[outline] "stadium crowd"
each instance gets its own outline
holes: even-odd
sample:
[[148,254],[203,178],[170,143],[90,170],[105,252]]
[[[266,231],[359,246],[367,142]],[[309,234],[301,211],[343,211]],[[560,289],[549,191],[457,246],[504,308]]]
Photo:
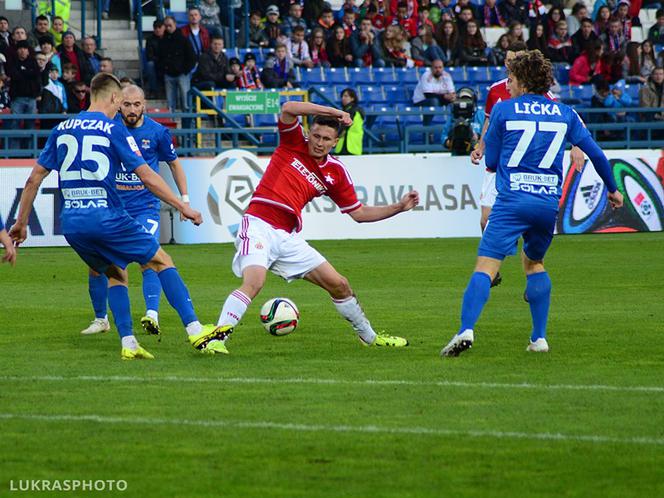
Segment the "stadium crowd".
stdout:
[[[652,0],[596,0],[592,7],[581,2],[556,0],[546,5],[540,0],[485,0],[482,5],[465,0],[385,0],[345,1],[337,11],[321,0],[250,1],[251,13],[248,24],[243,24],[236,42],[244,48],[242,59],[226,56],[225,43],[229,35],[217,0],[204,0],[187,11],[187,23],[179,27],[174,17],[157,20],[145,46],[144,79],[148,96],[165,94],[171,111],[187,110],[186,95],[192,86],[202,89],[219,88],[257,89],[268,88],[291,88],[299,86],[297,69],[382,67],[419,68],[420,80],[412,98],[415,105],[447,105],[456,99],[453,79],[443,68],[454,66],[503,66],[508,47],[516,41],[526,41],[528,49],[538,49],[554,63],[569,65],[569,85],[593,85],[593,107],[663,106],[663,71],[655,69],[664,66],[664,9]],[[41,113],[78,112],[88,106],[90,79],[98,72],[114,72],[112,59],[99,55],[94,36],[78,41],[61,18],[39,15],[30,31],[21,26],[10,26],[7,18],[0,16],[0,112]],[[640,9],[657,6],[656,23],[650,27],[643,41],[632,41],[632,29],[641,29]],[[488,46],[480,28],[504,29],[494,46]],[[641,85],[638,104],[624,90],[624,83]],[[269,52],[259,66],[254,51]],[[7,120],[4,127],[20,127],[19,121]],[[621,119],[614,112],[610,119]]]

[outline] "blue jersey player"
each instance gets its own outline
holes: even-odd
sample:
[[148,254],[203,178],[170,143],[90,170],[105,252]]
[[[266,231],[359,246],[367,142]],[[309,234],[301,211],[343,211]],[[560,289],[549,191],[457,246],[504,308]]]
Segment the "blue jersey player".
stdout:
[[550,302],[551,282],[543,264],[543,259],[552,240],[561,192],[563,154],[566,141],[581,148],[587,155],[607,187],[609,201],[614,209],[621,207],[623,199],[613,178],[609,163],[574,110],[563,104],[551,101],[542,96],[553,82],[551,63],[538,51],[530,51],[517,56],[508,64],[511,99],[497,104],[493,109],[486,138],[486,167],[497,171],[497,198],[481,240],[475,270],[464,293],[459,331],[441,351],[441,356],[456,356],[473,346],[475,325],[489,296],[491,283],[506,256],[516,253],[518,238],[523,237],[523,265],[527,280],[525,298],[529,302],[532,319],[532,332],[527,351],[548,352],[549,348],[546,338],[546,327]]
[[10,235],[16,244],[22,243],[27,238],[27,222],[38,190],[45,177],[54,169],[59,172],[59,186],[63,199],[61,214],[62,231],[67,241],[89,267],[107,276],[109,281],[108,300],[122,343],[121,355],[123,359],[153,359],[152,355],[140,346],[133,334],[126,267],[130,262],[137,262],[152,269],[157,273],[167,299],[179,314],[193,347],[204,353],[226,353],[222,335],[214,325],[203,326],[197,319],[188,291],[173,263],[154,237],[139,223],[127,214],[117,192],[115,179],[122,163],[126,171],[135,173],[154,194],[180,211],[183,216],[199,225],[202,221],[201,214],[179,200],[163,180],[146,164],[134,139],[123,125],[112,120],[118,111],[122,97],[120,82],[115,76],[100,72],[91,82],[91,104],[89,109],[59,124],[52,132],[26,184],[21,198],[17,220],[10,230]]
[[[137,144],[145,161],[155,172],[159,174],[159,161],[168,162],[183,202],[188,203],[186,176],[175,151],[170,133],[167,128],[144,115],[145,105],[145,97],[142,89],[134,84],[123,88],[123,97],[119,115],[116,120],[124,123]],[[135,172],[128,172],[122,168],[116,175],[116,183],[119,196],[128,214],[142,225],[158,240],[160,231],[160,200],[145,187]],[[89,292],[96,318],[81,333],[85,335],[108,331],[110,327],[107,317],[107,293],[108,284],[106,276],[91,269],[89,276]],[[160,335],[158,314],[161,291],[160,281],[156,273],[148,267],[144,267],[142,272],[143,280],[143,293],[147,312],[140,322],[144,330],[151,334]]]
[[2,262],[7,262],[14,266],[16,259],[16,250],[13,243],[6,230],[1,216],[0,219],[0,245],[3,245],[5,249],[5,253],[2,257]]

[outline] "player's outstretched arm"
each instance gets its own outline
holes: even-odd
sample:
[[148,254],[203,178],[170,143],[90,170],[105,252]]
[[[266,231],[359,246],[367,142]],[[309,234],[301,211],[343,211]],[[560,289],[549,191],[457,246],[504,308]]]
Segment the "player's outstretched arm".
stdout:
[[192,220],[195,225],[199,225],[203,222],[201,213],[195,210],[178,198],[162,178],[151,169],[147,164],[143,164],[135,169],[134,171],[139,177],[144,185],[154,194],[160,199],[177,209],[185,218]]
[[3,262],[7,262],[13,266],[15,265],[16,259],[16,249],[14,246],[13,242],[4,228],[0,229],[0,245],[3,245],[5,249],[5,252],[1,260]]
[[308,102],[301,102],[291,101],[283,104],[281,110],[280,121],[286,124],[295,122],[298,116],[313,115],[329,116],[338,119],[339,122],[345,126],[352,126],[352,120],[348,113],[332,107],[328,107]]
[[363,206],[349,213],[352,218],[358,223],[373,222],[389,218],[395,215],[412,209],[419,204],[419,194],[415,191],[411,191],[403,196],[399,202],[386,206]]
[[26,183],[20,199],[19,208],[19,212],[16,221],[9,231],[9,235],[16,245],[25,241],[27,237],[27,225],[34,201],[38,192],[40,186],[51,171],[36,163]]
[[603,152],[591,137],[587,136],[576,145],[588,156],[595,169],[607,187],[609,201],[613,209],[621,208],[623,204],[623,196],[617,188],[608,160]]
[[[182,166],[178,158],[174,160],[167,163],[168,164],[181,197],[182,202],[189,205],[189,199],[188,192],[186,175]],[[181,220],[185,220],[182,214],[180,215]]]

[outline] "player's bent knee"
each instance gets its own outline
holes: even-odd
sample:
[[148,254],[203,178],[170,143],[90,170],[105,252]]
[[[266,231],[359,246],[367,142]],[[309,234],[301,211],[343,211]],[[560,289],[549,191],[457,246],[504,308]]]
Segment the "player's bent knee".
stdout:
[[174,263],[171,257],[160,247],[157,252],[153,257],[143,268],[148,268],[153,270],[159,272],[169,268],[174,267]]
[[109,282],[109,287],[119,285],[128,286],[128,275],[127,271],[120,268],[114,265],[112,265],[107,269],[105,273],[108,278]]
[[338,299],[343,299],[352,296],[352,289],[348,280],[340,275],[335,281],[331,282],[327,289],[329,293],[333,298]]
[[241,290],[252,299],[261,291],[266,281],[267,271],[265,268],[257,266],[249,266],[243,272],[243,283],[241,287]]

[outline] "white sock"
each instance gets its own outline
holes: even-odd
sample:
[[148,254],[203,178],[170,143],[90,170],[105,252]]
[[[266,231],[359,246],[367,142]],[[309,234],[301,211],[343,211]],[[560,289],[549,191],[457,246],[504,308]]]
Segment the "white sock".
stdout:
[[230,325],[234,327],[239,322],[251,303],[251,299],[245,294],[238,290],[234,290],[227,298],[223,306],[217,325],[220,326]]
[[376,334],[364,313],[356,297],[352,296],[349,298],[341,300],[332,299],[337,310],[344,318],[350,322],[353,328],[361,339],[368,344],[373,344]]
[[158,324],[158,312],[154,310],[147,310],[146,312],[146,316],[151,318],[157,322]]
[[129,349],[133,351],[137,350],[139,345],[134,335],[129,335],[131,336],[125,336],[121,338],[121,343],[123,348]]
[[195,335],[199,334],[202,330],[202,326],[200,322],[198,321],[194,321],[186,325],[186,331],[189,336]]

